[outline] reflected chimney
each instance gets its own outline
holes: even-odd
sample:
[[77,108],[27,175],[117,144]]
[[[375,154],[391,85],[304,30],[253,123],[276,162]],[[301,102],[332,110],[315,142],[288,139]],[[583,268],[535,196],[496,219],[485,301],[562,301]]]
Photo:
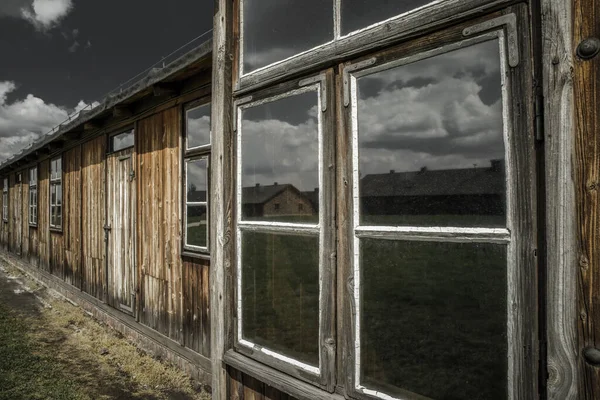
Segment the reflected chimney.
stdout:
[[313,190],[315,191],[313,192],[318,193],[319,189],[318,187]]
[[390,169],[390,174],[394,174],[395,172],[396,171],[392,169],[391,171]]
[[420,172],[423,173],[427,171],[429,169],[425,166],[423,166],[422,168],[421,166]]
[[256,188],[260,187],[260,183],[256,183],[255,187],[256,185]]
[[277,186],[278,184],[278,182],[274,182],[274,186]]

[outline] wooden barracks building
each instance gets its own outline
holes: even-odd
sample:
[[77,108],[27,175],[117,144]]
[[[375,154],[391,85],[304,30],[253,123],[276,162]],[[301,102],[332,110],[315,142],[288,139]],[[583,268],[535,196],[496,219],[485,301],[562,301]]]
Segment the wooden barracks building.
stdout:
[[406,399],[600,399],[600,206],[598,196],[600,162],[600,0],[288,0],[215,0],[213,39],[72,118],[0,166],[0,257],[44,282],[153,353],[167,359],[213,389],[213,399],[387,400]]

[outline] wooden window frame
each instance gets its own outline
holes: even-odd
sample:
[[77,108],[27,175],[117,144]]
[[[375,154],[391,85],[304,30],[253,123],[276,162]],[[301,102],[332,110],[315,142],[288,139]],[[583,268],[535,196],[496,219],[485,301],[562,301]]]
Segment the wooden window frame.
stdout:
[[[62,233],[63,221],[64,196],[63,187],[63,167],[62,153],[60,156],[54,157],[50,159],[49,167],[50,171],[49,176],[49,190],[48,194],[49,198],[49,222],[50,230],[55,232]],[[57,200],[58,198],[58,190],[62,191],[61,192],[61,202],[60,206],[56,203],[52,205],[52,197],[51,195],[53,187],[57,187]],[[56,224],[53,224],[52,217],[52,213],[53,207],[60,207],[60,225]],[[53,177],[53,168],[52,166],[53,162],[59,160],[60,160],[60,167],[61,165],[59,176]]]
[[8,216],[9,202],[8,198],[9,198],[8,194],[9,190],[9,181],[8,177],[4,177],[6,178],[3,178],[3,187],[2,191],[3,195],[2,212],[2,218],[4,223],[8,223],[9,219]]
[[[183,125],[182,167],[183,171],[182,176],[182,185],[183,189],[182,202],[183,211],[182,226],[183,233],[182,238],[182,254],[185,256],[198,257],[208,259],[210,258],[210,201],[211,151],[210,134],[209,137],[209,143],[191,148],[187,148],[188,138],[188,117],[187,119],[188,112],[197,108],[206,106],[211,107],[211,101],[210,97],[205,97],[191,102],[185,105],[182,110]],[[187,197],[187,171],[188,163],[200,159],[207,159],[207,185],[206,198],[205,202],[188,202]],[[205,247],[192,245],[187,244],[187,205],[205,205],[207,215],[207,243]]]
[[[344,122],[351,137],[346,139],[348,145],[339,152],[346,156],[338,159],[347,173],[337,181],[348,180],[348,189],[338,186],[338,191],[345,191],[339,213],[348,216],[349,223],[339,234],[344,238],[338,248],[341,280],[350,284],[344,286],[342,319],[343,329],[347,336],[341,339],[345,345],[346,363],[344,373],[346,389],[353,398],[394,400],[398,398],[361,385],[360,344],[360,238],[371,238],[401,241],[417,241],[503,244],[507,245],[507,347],[509,364],[507,372],[508,398],[518,398],[524,393],[537,396],[538,345],[537,340],[537,259],[534,251],[537,246],[534,137],[532,104],[533,88],[531,77],[532,67],[528,55],[529,37],[525,6],[510,7],[504,16],[489,16],[438,32],[439,40],[422,39],[423,46],[415,46],[410,42],[385,51],[374,53],[345,64],[340,68],[345,84],[343,96],[351,96],[344,108]],[[432,227],[405,226],[395,227],[361,225],[358,191],[358,127],[356,78],[439,55],[471,45],[497,39],[500,45],[505,153],[506,157],[507,186],[506,201],[506,228]],[[493,19],[515,15],[522,40],[513,44],[507,39],[513,26],[493,26]],[[490,23],[488,28],[467,36],[468,29],[482,23]],[[523,54],[516,66],[510,66],[511,60],[511,50]],[[406,391],[402,398],[420,398],[418,394]]]
[[313,70],[328,63],[339,61],[355,56],[368,50],[374,50],[401,40],[434,31],[455,21],[461,20],[504,7],[515,1],[511,0],[433,0],[428,4],[349,33],[342,36],[340,32],[341,0],[333,0],[334,14],[334,37],[329,41],[313,48],[247,73],[243,72],[244,55],[243,50],[244,37],[243,12],[244,0],[234,0],[234,29],[237,33],[237,40],[234,65],[234,92],[239,95],[267,86],[275,82],[303,72]]
[[[38,221],[38,167],[34,166],[29,169],[29,227],[37,227]],[[35,199],[35,204],[31,204],[33,203],[32,199]]]
[[[235,191],[234,196],[235,208],[234,239],[235,247],[234,302],[238,317],[233,320],[234,340],[233,351],[262,363],[269,365],[282,373],[312,384],[330,392],[334,391],[335,379],[335,264],[331,255],[323,249],[333,248],[335,243],[334,200],[333,190],[335,186],[334,164],[335,160],[334,145],[335,139],[334,122],[335,118],[334,89],[334,71],[330,69],[319,74],[310,76],[304,79],[297,79],[238,100],[234,103],[235,157],[234,167],[235,175]],[[242,191],[241,172],[242,114],[243,110],[296,95],[315,91],[318,95],[319,127],[319,152],[318,159],[319,181],[319,222],[315,224],[308,224],[262,221],[243,221],[241,214],[242,210],[241,195]],[[280,233],[315,236],[319,237],[319,273],[320,277],[319,318],[319,366],[315,367],[257,345],[243,338],[241,319],[241,232]]]
[[[128,149],[135,147],[135,136],[136,132],[135,127],[133,125],[126,128],[121,129],[106,136],[108,141],[107,146],[108,151],[105,153],[108,155]],[[114,148],[113,142],[113,138],[124,133],[131,133],[134,138],[134,142],[132,145],[116,150]]]

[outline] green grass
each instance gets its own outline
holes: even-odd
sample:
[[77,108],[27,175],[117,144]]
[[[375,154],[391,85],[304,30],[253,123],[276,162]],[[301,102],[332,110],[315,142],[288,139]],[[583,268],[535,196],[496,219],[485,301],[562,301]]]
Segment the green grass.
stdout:
[[0,303],[0,399],[12,400],[25,399],[88,399],[63,373],[61,365],[50,352],[43,351],[30,337],[29,326],[25,321]]

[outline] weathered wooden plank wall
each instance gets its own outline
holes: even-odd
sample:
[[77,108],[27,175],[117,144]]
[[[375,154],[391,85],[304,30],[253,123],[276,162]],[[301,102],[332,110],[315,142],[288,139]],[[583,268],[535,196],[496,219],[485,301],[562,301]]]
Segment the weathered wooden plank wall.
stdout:
[[64,249],[64,280],[68,283],[80,288],[82,279],[81,274],[81,233],[82,228],[81,223],[81,146],[77,146],[64,153],[63,159],[64,179],[63,187],[64,195],[63,199]]
[[105,294],[105,244],[104,237],[105,209],[105,162],[106,136],[102,135],[83,144],[81,151],[81,183],[82,203],[81,207],[82,229],[81,239],[82,243],[81,261],[82,281],[81,286],[83,291],[103,301]]
[[40,162],[38,172],[38,228],[39,254],[39,267],[44,270],[50,271],[49,260],[49,243],[50,239],[49,226],[49,160],[47,159]]
[[228,399],[233,400],[295,400],[295,398],[272,387],[248,375],[229,367],[228,372],[229,379],[228,386]]
[[51,273],[59,278],[64,280],[64,240],[63,233],[51,230],[50,233],[50,269]]
[[8,177],[3,175],[0,179],[0,249],[7,250],[8,246],[8,224],[4,222],[3,215],[4,198],[2,190],[3,190],[4,178]]
[[20,201],[22,205],[21,230],[21,255],[23,259],[28,260],[30,251],[29,232],[29,169],[22,170],[22,182],[21,197]]
[[138,156],[137,194],[139,199],[137,212],[138,230],[138,261],[141,272],[140,282],[141,294],[139,316],[141,322],[176,341],[182,342],[182,301],[181,220],[180,107],[175,107],[139,121],[136,136],[136,149]]
[[20,221],[20,202],[19,204],[20,185],[16,181],[16,173],[11,173],[9,177],[9,211],[8,215],[9,225],[9,232],[10,244],[9,248],[12,253],[20,253],[20,238],[18,234]]
[[209,277],[210,263],[206,260],[201,260],[188,257],[183,257],[182,274],[183,330],[182,332],[184,345],[194,351],[207,357],[210,357],[210,316],[209,293]]

